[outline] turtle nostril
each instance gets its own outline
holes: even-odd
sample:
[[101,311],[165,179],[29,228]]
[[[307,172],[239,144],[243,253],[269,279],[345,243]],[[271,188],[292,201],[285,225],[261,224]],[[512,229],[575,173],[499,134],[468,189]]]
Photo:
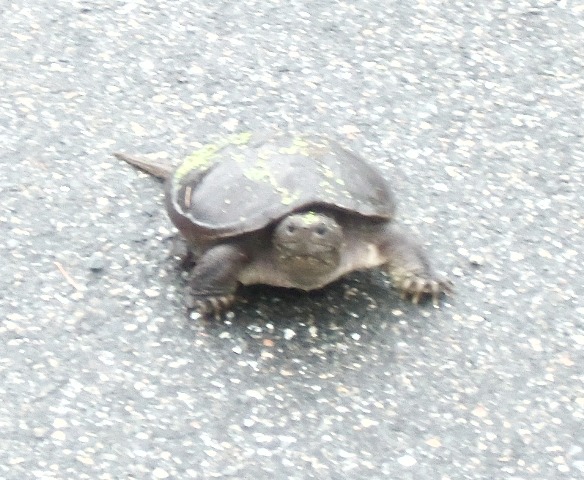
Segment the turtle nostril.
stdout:
[[323,225],[321,225],[317,227],[316,230],[317,235],[322,236],[327,233],[327,228]]
[[296,231],[296,227],[295,226],[290,224],[286,227],[286,231],[289,233],[294,233]]

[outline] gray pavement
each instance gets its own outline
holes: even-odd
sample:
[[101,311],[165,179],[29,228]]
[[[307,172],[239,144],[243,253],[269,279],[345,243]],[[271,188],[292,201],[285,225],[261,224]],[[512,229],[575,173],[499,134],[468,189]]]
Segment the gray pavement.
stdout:
[[[447,2],[433,0],[283,1],[80,1],[16,0],[2,4],[0,35],[0,479],[440,479],[584,479],[583,281],[584,83],[584,7],[577,1]],[[182,305],[185,280],[167,253],[173,229],[163,209],[161,184],[112,158],[112,150],[184,156],[213,135],[274,126],[333,135],[378,164],[396,187],[401,223],[424,238],[438,267],[454,280],[458,293],[437,310],[428,305],[416,307],[401,300],[380,273],[358,273],[322,291],[310,294],[258,287],[240,290],[240,302],[223,321],[189,320]]]

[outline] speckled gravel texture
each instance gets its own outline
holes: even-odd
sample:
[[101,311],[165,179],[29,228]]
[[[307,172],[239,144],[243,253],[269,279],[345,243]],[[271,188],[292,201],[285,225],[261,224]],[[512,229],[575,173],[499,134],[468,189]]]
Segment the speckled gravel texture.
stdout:
[[[584,182],[584,5],[575,1],[297,1],[83,1],[13,0],[2,5],[0,36],[0,479],[442,479],[584,479],[584,258],[583,186]],[[438,309],[403,302],[380,272],[358,273],[319,292],[307,293],[257,287],[241,289],[237,306],[223,320],[189,320],[182,305],[186,278],[167,254],[173,229],[163,209],[161,184],[111,157],[114,150],[182,157],[214,135],[275,126],[334,136],[379,165],[396,189],[401,224],[422,237],[439,269],[454,280],[458,292]]]

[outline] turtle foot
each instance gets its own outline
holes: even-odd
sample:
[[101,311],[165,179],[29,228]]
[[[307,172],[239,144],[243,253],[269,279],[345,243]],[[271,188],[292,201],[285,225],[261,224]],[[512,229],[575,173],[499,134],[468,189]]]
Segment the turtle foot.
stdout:
[[202,317],[218,316],[230,307],[233,303],[235,299],[235,295],[208,296],[193,294],[188,297],[187,306],[190,311],[191,309],[191,315],[196,314]]
[[422,300],[430,297],[435,308],[439,308],[439,300],[442,295],[451,295],[454,291],[453,283],[447,279],[439,277],[426,277],[415,274],[410,274],[402,278],[396,286],[400,290],[402,299],[410,298],[413,303],[417,304]]

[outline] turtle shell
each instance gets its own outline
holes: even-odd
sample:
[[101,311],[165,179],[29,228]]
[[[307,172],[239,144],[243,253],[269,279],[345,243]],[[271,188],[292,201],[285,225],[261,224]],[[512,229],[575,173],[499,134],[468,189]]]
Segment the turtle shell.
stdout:
[[245,133],[230,137],[221,143],[208,145],[186,158],[169,179],[166,192],[167,207],[174,224],[189,237],[213,240],[259,230],[294,211],[326,207],[380,220],[389,220],[394,216],[395,204],[391,190],[381,174],[367,162],[330,139],[320,136],[296,136],[282,133],[266,134]]

